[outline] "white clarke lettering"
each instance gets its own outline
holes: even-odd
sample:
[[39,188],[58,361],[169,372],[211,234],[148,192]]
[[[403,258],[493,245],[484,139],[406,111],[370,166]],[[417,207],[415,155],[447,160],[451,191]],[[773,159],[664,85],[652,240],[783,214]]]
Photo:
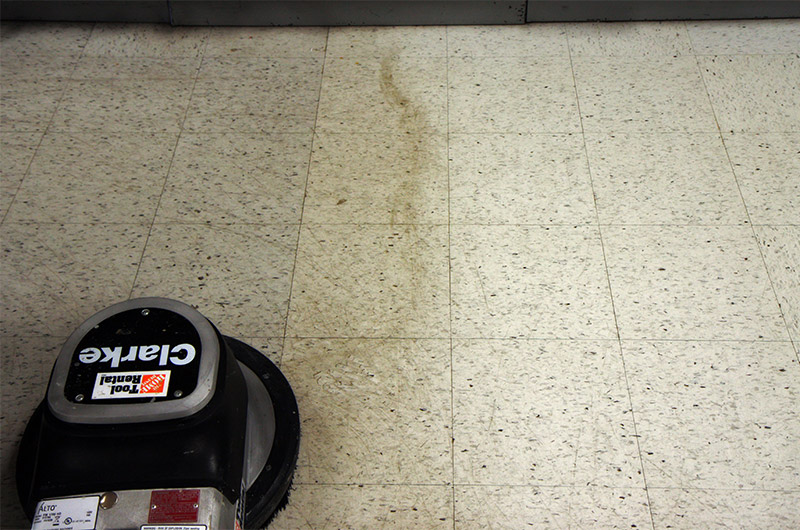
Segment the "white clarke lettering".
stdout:
[[90,364],[97,362],[109,363],[111,368],[117,368],[121,363],[137,361],[150,362],[158,360],[158,366],[165,366],[169,364],[180,366],[189,364],[196,359],[197,353],[195,346],[187,342],[173,346],[168,344],[160,345],[129,346],[124,356],[122,346],[112,347],[91,347],[83,349],[79,352],[78,359],[81,363]]

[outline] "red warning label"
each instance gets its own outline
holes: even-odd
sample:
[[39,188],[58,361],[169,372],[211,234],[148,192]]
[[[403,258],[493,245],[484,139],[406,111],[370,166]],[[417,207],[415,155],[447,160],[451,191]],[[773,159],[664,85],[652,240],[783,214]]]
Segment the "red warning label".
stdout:
[[190,523],[197,522],[199,509],[200,489],[190,489],[188,490],[159,490],[151,492],[150,505],[150,509],[148,519],[148,524],[159,523]]
[[159,371],[155,372],[124,372],[102,373],[97,374],[92,394],[92,399],[115,399],[145,397],[161,397],[167,395],[170,376],[170,371]]

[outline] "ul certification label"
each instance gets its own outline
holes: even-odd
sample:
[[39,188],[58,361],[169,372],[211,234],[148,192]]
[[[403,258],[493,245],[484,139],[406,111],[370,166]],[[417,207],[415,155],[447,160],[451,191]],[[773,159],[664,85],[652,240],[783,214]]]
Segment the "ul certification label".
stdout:
[[111,399],[153,397],[162,397],[167,395],[170,376],[170,371],[97,373],[92,393],[92,399]]
[[99,502],[99,496],[89,496],[87,497],[69,498],[41,501],[37,506],[31,530],[93,530],[95,527]]

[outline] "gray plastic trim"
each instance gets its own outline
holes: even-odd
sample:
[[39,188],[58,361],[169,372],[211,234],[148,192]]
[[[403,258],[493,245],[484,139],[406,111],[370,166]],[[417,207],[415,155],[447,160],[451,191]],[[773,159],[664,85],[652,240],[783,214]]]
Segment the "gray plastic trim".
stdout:
[[[93,315],[76,329],[63,346],[54,366],[47,392],[47,403],[52,413],[59,419],[68,423],[101,424],[137,423],[168,420],[186,417],[198,412],[210,402],[216,389],[216,375],[219,364],[220,346],[215,328],[202,314],[187,304],[165,298],[149,297],[130,300],[113,305]],[[180,399],[160,402],[110,405],[98,404],[79,404],[68,401],[64,394],[64,386],[74,351],[85,335],[98,324],[115,314],[133,309],[154,307],[171,311],[184,317],[197,329],[201,343],[201,355],[197,386],[190,394]]]

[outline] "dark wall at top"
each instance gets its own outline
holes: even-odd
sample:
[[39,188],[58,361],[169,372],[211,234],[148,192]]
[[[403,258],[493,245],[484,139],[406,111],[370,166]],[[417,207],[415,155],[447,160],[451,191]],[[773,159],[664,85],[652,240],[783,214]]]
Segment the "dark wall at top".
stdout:
[[0,18],[7,20],[130,22],[158,22],[179,25],[379,25],[464,24],[519,24],[538,21],[725,19],[800,17],[800,2],[773,0],[747,1],[725,0],[426,0],[132,0],[0,0]]

